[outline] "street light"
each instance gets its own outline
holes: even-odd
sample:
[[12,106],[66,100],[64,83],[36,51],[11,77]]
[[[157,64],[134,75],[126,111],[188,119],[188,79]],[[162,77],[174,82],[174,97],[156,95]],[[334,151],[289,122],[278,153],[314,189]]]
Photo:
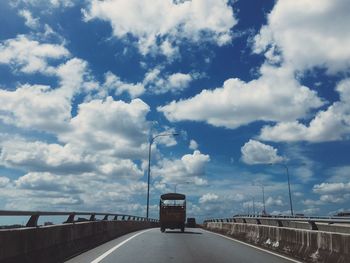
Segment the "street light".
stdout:
[[293,210],[292,199],[291,195],[290,180],[288,166],[284,163],[270,163],[270,165],[279,165],[283,166],[286,170],[287,177],[288,183],[289,196],[290,206],[291,215],[293,216],[294,215]]
[[148,174],[147,191],[147,208],[146,217],[148,220],[149,216],[149,199],[150,181],[151,163],[151,147],[155,139],[162,136],[175,136],[180,135],[177,133],[162,133],[150,138],[149,145],[148,163]]

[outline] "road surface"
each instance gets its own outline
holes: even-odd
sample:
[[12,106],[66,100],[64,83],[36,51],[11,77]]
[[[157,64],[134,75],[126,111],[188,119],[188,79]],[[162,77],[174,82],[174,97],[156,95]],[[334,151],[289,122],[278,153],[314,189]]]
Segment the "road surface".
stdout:
[[197,262],[206,263],[256,263],[289,263],[298,261],[264,251],[220,235],[196,228],[186,228],[185,233],[167,230],[165,233],[161,233],[159,229],[155,228],[131,233],[113,240],[69,260],[67,263],[99,263],[121,263],[126,262],[139,263],[193,263]]

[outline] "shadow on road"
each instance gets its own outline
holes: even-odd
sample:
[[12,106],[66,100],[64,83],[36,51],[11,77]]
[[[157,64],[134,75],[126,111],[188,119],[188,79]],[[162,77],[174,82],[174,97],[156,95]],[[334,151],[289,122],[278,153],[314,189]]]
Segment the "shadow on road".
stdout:
[[183,232],[179,231],[171,231],[167,230],[169,231],[165,231],[165,233],[170,234],[197,234],[201,235],[202,234],[201,232],[187,231]]

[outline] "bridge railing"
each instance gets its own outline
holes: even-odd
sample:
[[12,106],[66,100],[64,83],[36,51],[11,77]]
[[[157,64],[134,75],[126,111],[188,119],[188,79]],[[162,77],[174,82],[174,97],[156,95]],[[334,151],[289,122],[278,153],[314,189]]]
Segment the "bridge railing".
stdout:
[[152,219],[144,217],[125,214],[108,213],[94,212],[64,212],[42,211],[18,211],[0,210],[0,216],[31,216],[24,227],[38,227],[38,221],[40,216],[67,216],[67,220],[61,223],[65,224],[79,222],[79,218],[77,221],[75,216],[87,216],[90,218],[83,221],[97,221],[96,216],[103,216],[102,221],[108,221],[112,220],[117,221],[137,221],[158,222],[158,219]]
[[224,222],[243,223],[247,224],[248,223],[254,223],[258,225],[274,225],[278,227],[283,227],[285,226],[284,222],[295,222],[308,223],[311,230],[319,230],[319,223],[331,225],[334,224],[345,224],[350,227],[350,217],[309,217],[299,216],[301,217],[295,216],[264,216],[242,215],[238,215],[230,218],[218,218],[208,219],[204,220],[204,224],[211,222]]

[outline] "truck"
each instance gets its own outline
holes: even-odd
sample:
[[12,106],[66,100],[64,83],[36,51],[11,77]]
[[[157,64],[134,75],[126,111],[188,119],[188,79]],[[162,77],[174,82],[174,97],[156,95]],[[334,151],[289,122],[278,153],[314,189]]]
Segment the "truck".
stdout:
[[161,232],[165,232],[166,228],[175,229],[180,229],[182,233],[185,231],[186,215],[186,197],[184,194],[174,193],[168,193],[161,195],[159,208],[160,207],[159,213],[160,227]]

